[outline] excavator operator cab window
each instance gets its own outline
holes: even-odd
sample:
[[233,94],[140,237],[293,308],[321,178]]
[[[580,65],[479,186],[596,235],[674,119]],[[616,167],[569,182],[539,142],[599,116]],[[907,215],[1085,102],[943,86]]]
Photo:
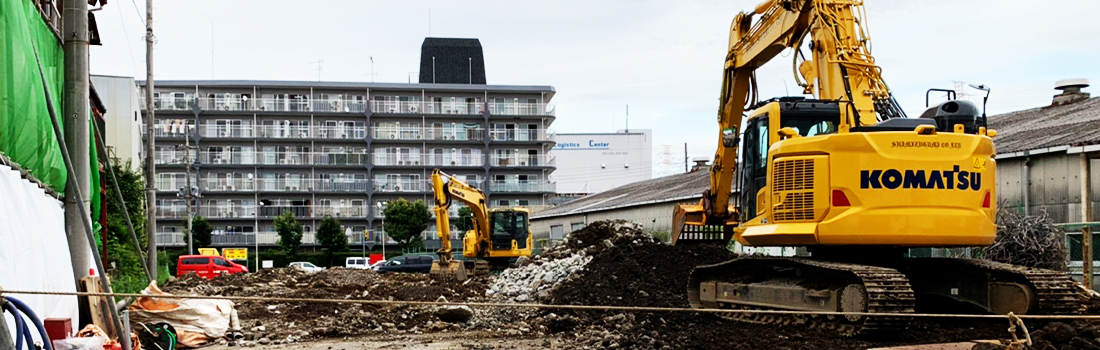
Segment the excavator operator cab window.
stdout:
[[510,249],[512,240],[516,241],[520,248],[526,247],[528,229],[527,224],[528,222],[527,213],[518,211],[499,211],[491,213],[490,220],[491,233],[490,238],[494,249]]
[[782,121],[782,126],[796,129],[801,136],[806,137],[819,135],[836,133],[837,129],[837,118],[793,117],[784,117]]
[[749,121],[743,137],[744,146],[742,151],[743,157],[740,182],[742,189],[740,203],[741,214],[744,219],[756,217],[757,207],[756,193],[766,185],[767,165],[767,154],[769,146],[769,119],[766,113]]

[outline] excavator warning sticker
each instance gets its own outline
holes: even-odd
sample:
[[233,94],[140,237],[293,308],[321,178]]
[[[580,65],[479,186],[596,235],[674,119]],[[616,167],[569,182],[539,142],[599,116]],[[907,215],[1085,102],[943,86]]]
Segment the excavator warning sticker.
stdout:
[[962,149],[962,143],[958,142],[921,141],[894,141],[890,144],[892,148],[923,148],[946,149]]

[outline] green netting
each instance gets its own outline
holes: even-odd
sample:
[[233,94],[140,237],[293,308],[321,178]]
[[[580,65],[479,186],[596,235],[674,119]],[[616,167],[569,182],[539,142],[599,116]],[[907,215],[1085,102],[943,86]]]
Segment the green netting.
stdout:
[[[101,214],[101,188],[98,153],[95,138],[94,131],[90,131],[90,154],[89,163],[91,167],[90,176],[90,180],[91,194],[86,196],[90,197],[91,209],[90,217],[93,224],[93,233],[98,246],[101,248],[103,241],[101,237],[102,225],[100,224]],[[89,130],[95,130],[96,126],[96,122],[94,114],[90,113],[89,124]]]
[[37,48],[57,115],[61,116],[61,97],[64,78],[64,56],[61,44],[42,18],[32,0],[0,0],[0,151],[27,171],[59,193],[64,193],[67,174],[64,163],[46,106],[43,88],[33,50]]

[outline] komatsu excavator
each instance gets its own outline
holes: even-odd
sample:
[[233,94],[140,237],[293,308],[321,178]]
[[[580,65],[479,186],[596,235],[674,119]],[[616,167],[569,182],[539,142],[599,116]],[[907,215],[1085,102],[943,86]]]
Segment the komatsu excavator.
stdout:
[[[437,251],[439,259],[434,261],[429,275],[435,280],[466,280],[471,274],[478,275],[487,274],[491,266],[504,267],[513,259],[520,257],[530,257],[533,250],[533,238],[529,222],[529,210],[525,208],[501,208],[489,210],[484,193],[454,177],[435,169],[431,176],[435,201],[434,213],[436,218],[436,226],[441,242],[441,248]],[[466,232],[463,241],[463,256],[468,260],[462,261],[454,259],[451,241],[449,210],[453,199],[457,199],[473,210],[473,229]]]
[[[674,210],[673,244],[706,243],[728,244],[731,239],[745,246],[805,246],[811,257],[746,257],[693,269],[688,287],[689,304],[697,308],[768,309],[898,314],[902,316],[784,317],[759,313],[734,313],[732,317],[758,322],[810,323],[849,335],[904,328],[914,311],[1038,314],[1076,314],[1080,297],[1073,282],[1062,273],[973,259],[907,257],[908,247],[978,247],[991,245],[996,235],[995,131],[986,128],[984,113],[969,101],[949,100],[926,110],[920,118],[907,118],[890,93],[871,54],[862,1],[838,0],[769,0],[734,18],[724,68],[718,120],[718,148],[710,169],[711,183],[698,205],[678,205]],[[791,49],[798,84],[816,98],[786,97],[757,102],[754,71],[786,49]],[[739,199],[731,202],[735,188]]]

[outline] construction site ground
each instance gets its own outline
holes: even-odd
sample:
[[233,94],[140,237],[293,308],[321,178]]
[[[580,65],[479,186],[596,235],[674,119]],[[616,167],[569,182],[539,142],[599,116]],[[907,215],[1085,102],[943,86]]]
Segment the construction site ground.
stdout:
[[[239,301],[236,306],[243,327],[244,339],[224,339],[212,349],[251,347],[266,349],[503,349],[558,348],[705,349],[862,349],[909,345],[1010,338],[1006,319],[919,318],[907,330],[875,336],[850,337],[796,325],[766,325],[731,321],[714,315],[689,312],[636,312],[495,307],[473,307],[473,315],[465,322],[444,322],[437,315],[438,306],[429,305],[256,301]],[[568,305],[605,305],[688,308],[685,286],[692,267],[732,259],[736,255],[720,247],[684,247],[661,244],[626,226],[591,226],[567,243],[531,261],[521,272],[478,277],[462,283],[430,281],[426,274],[377,274],[368,270],[332,268],[314,274],[290,269],[268,269],[256,273],[224,276],[209,281],[191,276],[168,282],[163,288],[170,293],[278,298],[311,298],[337,300],[429,301],[513,303],[517,302]],[[1100,349],[1100,325],[1081,322],[1054,323],[1033,321],[1026,324],[1036,338],[1054,334],[1055,349]],[[587,262],[581,270],[566,264],[552,264],[579,255]]]

